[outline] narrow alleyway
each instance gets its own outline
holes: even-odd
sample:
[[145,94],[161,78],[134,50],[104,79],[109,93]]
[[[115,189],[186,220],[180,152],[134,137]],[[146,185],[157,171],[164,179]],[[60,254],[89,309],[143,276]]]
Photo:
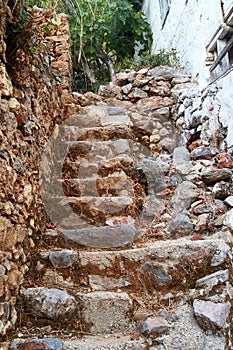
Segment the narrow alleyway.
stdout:
[[[191,82],[189,77],[171,68],[158,68],[136,72],[120,73],[116,85],[101,87],[98,95],[90,93],[83,95],[72,93],[80,107],[78,113],[66,120],[52,136],[42,160],[42,180],[41,193],[50,222],[43,238],[38,238],[37,248],[20,294],[18,308],[22,311],[11,348],[19,350],[32,348],[93,350],[108,349],[194,350],[201,349],[224,350],[230,342],[231,334],[229,323],[231,318],[232,278],[231,232],[233,216],[232,160],[222,148],[220,136],[208,134],[207,118],[211,119],[211,98],[214,88],[210,87],[203,98],[199,98],[199,106],[195,107],[196,99],[186,96],[193,91],[197,96],[197,87]],[[200,119],[195,112],[204,108],[208,97],[208,115]],[[193,109],[186,119],[185,110],[191,104]],[[46,182],[52,172],[52,182]],[[184,123],[190,123],[189,132]],[[41,340],[28,340],[38,336]]]

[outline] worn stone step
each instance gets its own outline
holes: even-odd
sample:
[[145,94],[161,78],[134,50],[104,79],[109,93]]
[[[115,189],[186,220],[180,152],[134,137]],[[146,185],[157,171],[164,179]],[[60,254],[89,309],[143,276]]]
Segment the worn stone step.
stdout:
[[123,278],[128,284],[128,290],[132,287],[139,292],[143,290],[142,284],[148,290],[156,290],[164,293],[173,290],[182,290],[185,288],[194,288],[196,280],[214,272],[218,270],[228,268],[230,263],[231,255],[231,250],[229,246],[223,239],[207,237],[206,239],[193,241],[190,236],[176,240],[160,241],[144,244],[143,247],[137,247],[135,242],[135,249],[127,249],[115,251],[79,251],[79,262],[81,269],[86,276],[94,275],[93,273],[103,279],[103,277],[114,278]]
[[[87,227],[86,223],[90,221],[90,225],[99,226],[104,225],[107,219],[112,216],[119,215],[130,215],[134,217],[137,216],[138,209],[137,207],[137,203],[133,197],[125,196],[118,196],[100,197],[97,192],[97,196],[66,197],[62,196],[47,195],[43,200],[47,213],[52,223],[59,228],[64,227],[63,222],[70,217],[75,216],[70,220],[75,220],[80,228]],[[73,223],[67,226],[68,222],[67,221],[66,227],[72,227]],[[84,222],[82,225],[79,219]]]
[[144,158],[148,154],[148,150],[139,143],[126,139],[122,139],[103,141],[94,142],[88,141],[68,141],[64,143],[64,148],[68,150],[65,158],[69,158],[73,160],[78,160],[79,158],[83,158],[89,162],[97,161],[102,162],[111,160],[119,156],[123,157],[125,154],[125,157],[130,156],[134,160],[138,160],[138,155],[134,153],[142,150]]
[[92,208],[100,211],[104,213],[115,213],[120,211],[124,209],[129,205],[133,203],[133,199],[128,197],[129,196],[112,196],[108,197],[92,196],[83,196],[79,197],[69,197],[61,198],[61,203],[67,204],[66,203],[75,205],[76,204],[85,204]]
[[[101,177],[90,169],[90,172],[87,174],[88,177],[84,179],[82,178],[78,178],[64,179],[58,180],[62,185],[64,192],[66,196],[80,196],[81,194],[85,196],[103,195],[120,195],[118,196],[124,195],[133,196],[133,185],[134,183],[132,179],[126,175],[126,173],[122,171],[118,172],[115,172],[104,177]],[[88,175],[89,173],[90,177]]]
[[97,227],[95,226],[91,226],[86,228],[82,228],[70,230],[60,230],[61,234],[65,241],[66,246],[76,247],[80,245],[84,245],[90,248],[116,248],[121,247],[133,242],[136,238],[136,229],[133,225],[129,224],[117,224],[119,225],[107,226],[101,226]]
[[91,127],[104,126],[113,125],[117,126],[122,125],[130,125],[131,123],[130,118],[128,117],[126,109],[119,107],[109,106],[105,105],[101,105],[97,106],[96,105],[92,106],[87,106],[82,109],[82,113],[76,114],[72,116],[66,121],[66,125],[70,125],[79,126],[80,128]]
[[[127,240],[132,239],[136,233],[132,225],[117,225],[113,227],[103,227],[60,231],[67,243],[67,249],[41,252],[41,262],[42,266],[48,261],[47,267],[48,271],[45,276],[44,283],[48,283],[48,276],[54,285],[72,290],[83,288],[77,282],[80,275],[85,280],[84,287],[90,291],[114,291],[123,290],[129,293],[133,293],[146,299],[152,293],[160,297],[171,291],[174,295],[198,287],[202,282],[203,278],[220,270],[224,271],[225,281],[229,276],[228,269],[230,268],[231,248],[223,239],[215,238],[208,238],[200,241],[192,241],[191,237],[181,238],[175,240],[147,243],[141,247],[137,247],[137,241],[130,246],[133,248],[127,249],[123,247]],[[79,249],[77,242],[81,242],[97,249],[98,251],[89,251]],[[69,286],[67,279],[66,268],[72,268],[72,274],[69,279]],[[98,249],[105,246],[112,250],[100,250]],[[118,246],[121,250],[113,250]],[[78,265],[78,270],[73,269]],[[78,247],[75,249],[75,242]]]
[[102,291],[86,293],[75,293],[71,294],[62,289],[42,287],[35,287],[33,288],[22,288],[20,292],[19,302],[26,315],[25,322],[33,322],[36,318],[38,326],[50,323],[55,329],[62,325],[63,329],[77,330],[87,334],[122,334],[135,328],[135,324],[132,320],[133,308],[133,301],[126,292],[104,292]]
[[68,125],[70,126],[63,126],[64,130],[62,131],[64,136],[64,141],[74,141],[89,140],[96,141],[94,140],[103,141],[107,141],[113,139],[131,139],[134,137],[132,131],[130,127],[125,125],[121,125],[116,128],[115,126],[107,126],[101,127],[101,126],[81,128],[80,126]]

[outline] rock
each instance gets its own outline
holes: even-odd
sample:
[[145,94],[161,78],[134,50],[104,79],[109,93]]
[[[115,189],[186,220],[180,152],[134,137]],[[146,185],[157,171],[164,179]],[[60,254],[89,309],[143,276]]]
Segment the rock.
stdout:
[[116,114],[112,115],[105,115],[101,116],[101,121],[100,119],[101,125],[102,126],[106,126],[127,125],[131,125],[131,123],[130,118],[125,114],[114,115]]
[[189,90],[193,91],[191,90],[195,91],[196,88],[197,90],[197,86],[192,83],[182,83],[180,84],[176,84],[171,90],[172,94],[176,95],[174,96],[179,96],[181,92]]
[[144,91],[136,87],[134,88],[133,88],[129,94],[129,97],[132,99],[140,99],[147,98],[148,96],[148,94]]
[[201,146],[195,149],[191,152],[191,157],[193,160],[202,159],[211,159],[212,157],[213,156],[211,151],[210,148],[203,146]]
[[165,118],[168,119],[170,115],[170,108],[168,107],[163,107],[161,108],[160,108],[156,110],[156,114],[160,115],[160,116]]
[[225,213],[227,211],[227,207],[221,200],[217,199],[215,200],[207,200],[203,202],[196,202],[196,205],[193,205],[192,209],[193,213],[197,215],[205,213],[214,213],[216,217],[217,216],[218,216]]
[[149,75],[147,76],[152,76],[155,81],[160,80],[171,80],[174,78],[178,78],[182,76],[177,70],[171,67],[167,66],[158,66],[154,68],[149,70],[147,74]]
[[195,288],[206,288],[211,289],[221,283],[228,281],[229,277],[229,270],[227,269],[225,270],[220,270],[212,274],[206,276],[197,280],[196,283]]
[[222,182],[218,182],[214,185],[213,190],[214,197],[217,199],[224,199],[232,194],[233,194],[233,188],[232,183],[221,181]]
[[123,332],[129,330],[130,322],[130,315],[133,310],[133,306],[132,301],[129,297],[127,293],[102,292],[100,290],[99,292],[87,293],[78,295],[81,307],[81,317],[84,323],[88,328],[88,332],[94,334],[98,333],[103,334],[107,334]]
[[169,325],[167,321],[160,317],[155,317],[153,318],[148,318],[146,321],[138,323],[138,325],[137,327],[139,332],[143,334],[144,336],[149,337],[157,336],[157,335],[165,332],[169,329]]
[[124,108],[120,107],[107,107],[108,114],[111,115],[117,115],[115,116],[122,115],[126,115],[126,110]]
[[89,284],[93,291],[101,291],[108,290],[125,287],[129,286],[130,284],[129,282],[123,279],[118,279],[107,277],[102,277],[98,275],[89,275]]
[[225,245],[219,246],[219,248],[213,256],[211,260],[211,265],[209,266],[214,267],[219,266],[224,263],[227,259],[228,258],[232,259],[232,253],[230,248],[228,244],[223,244]]
[[218,168],[233,168],[233,161],[228,153],[221,153],[217,154],[215,158],[216,164]]
[[25,289],[24,287],[21,291],[21,296],[25,307],[25,311],[37,317],[44,317],[50,319],[57,319],[67,317],[71,317],[77,309],[78,304],[73,296],[69,295],[66,291],[54,288],[36,287],[38,288],[31,288]]
[[129,94],[133,87],[133,84],[131,83],[128,84],[123,86],[122,89],[123,93],[127,95]]
[[158,110],[159,109],[166,106],[165,102],[163,98],[159,96],[154,96],[152,97],[141,99],[136,103],[136,108],[137,106],[138,113],[142,112]]
[[208,225],[210,218],[210,214],[202,214],[198,216],[197,222],[195,226],[195,231],[196,231],[200,233],[204,232],[208,227]]
[[199,193],[199,191],[196,185],[189,181],[182,181],[177,187],[175,191],[175,193],[171,201],[171,207],[174,211],[175,213],[179,213],[186,209],[190,208],[192,202],[198,197]]
[[126,224],[130,225],[134,227],[135,225],[135,220],[130,216],[125,216],[121,215],[123,216],[113,216],[110,218],[106,220],[106,224],[110,226],[118,225],[122,224]]
[[61,233],[65,240],[67,245],[71,245],[80,244],[85,245],[89,247],[104,248],[111,248],[118,247],[126,245],[130,243],[134,240],[136,235],[136,228],[130,225],[122,224],[121,225],[109,226],[95,227],[95,226],[88,228],[79,229],[73,230],[61,230]]
[[2,96],[11,96],[13,92],[13,88],[12,83],[9,77],[4,64],[1,63],[0,66],[0,88]]
[[141,215],[142,218],[144,219],[148,218],[149,220],[150,218],[152,222],[156,216],[160,216],[161,214],[165,209],[165,205],[164,201],[160,200],[157,198],[151,198],[153,199],[149,199],[147,203],[144,204],[143,211]]
[[49,256],[49,260],[53,266],[53,267],[58,268],[67,268],[73,265],[73,263],[78,261],[78,253],[74,251],[70,250],[60,250],[62,251],[58,251],[50,252]]
[[232,230],[233,230],[233,209],[229,210],[225,215],[224,220],[223,222],[224,224],[225,225]]
[[222,169],[210,170],[206,170],[202,172],[201,177],[204,182],[208,185],[212,185],[216,183],[217,182],[225,180],[230,180],[232,177],[232,172],[230,169],[224,168]]
[[125,84],[126,83],[128,82],[126,81],[132,81],[135,77],[137,73],[135,71],[131,71],[129,72],[121,72],[116,75],[116,84],[121,86]]
[[152,280],[152,284],[154,281],[156,285],[161,287],[163,286],[167,286],[171,283],[172,279],[168,272],[168,267],[169,266],[151,262],[147,262],[143,265],[142,269],[148,273]]
[[231,207],[233,207],[233,196],[228,196],[230,197],[225,198],[224,203]]
[[179,77],[174,77],[171,82],[171,83],[173,86],[177,84],[181,84],[186,83],[191,81],[191,80],[190,76],[177,76]]
[[10,98],[9,101],[9,107],[11,112],[17,112],[20,108],[20,104],[17,100],[16,98]]
[[191,160],[189,152],[187,148],[182,146],[178,147],[176,147],[173,152],[173,164],[176,166],[185,163],[189,162]]
[[205,330],[210,330],[214,332],[217,332],[218,330],[222,330],[226,328],[228,324],[227,324],[230,312],[231,307],[229,302],[225,303],[215,303],[211,301],[207,301],[195,299],[193,304],[194,312],[196,318],[201,328]]
[[63,344],[62,340],[55,338],[42,338],[40,339],[29,339],[31,340],[26,339],[22,339],[16,340],[11,343],[11,349],[14,350],[63,350]]
[[184,235],[188,234],[192,232],[194,228],[194,226],[191,222],[188,216],[184,214],[179,214],[173,219],[172,219],[168,227],[168,233],[169,231],[171,235],[174,235],[179,234]]
[[150,143],[155,143],[155,144],[159,142],[161,138],[160,135],[151,135],[150,138]]

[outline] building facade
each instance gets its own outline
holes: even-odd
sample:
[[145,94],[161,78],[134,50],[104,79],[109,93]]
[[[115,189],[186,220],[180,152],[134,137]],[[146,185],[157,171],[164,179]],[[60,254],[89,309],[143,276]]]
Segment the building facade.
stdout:
[[201,88],[216,83],[218,91],[216,98],[219,102],[220,107],[217,118],[221,125],[228,130],[226,140],[228,149],[233,149],[233,0],[144,0],[143,9],[152,27],[153,35],[152,53],[156,53],[163,49],[169,51],[174,48],[178,55],[180,63],[184,68],[187,73],[192,75],[193,79],[197,81]]
[[[153,39],[152,52],[155,53],[162,49],[170,50],[173,48],[177,50],[181,63],[192,76],[197,78],[199,82],[204,84],[225,73],[232,64],[233,60],[233,0],[208,0],[144,0],[143,9],[147,16],[152,27],[153,33]],[[218,57],[224,49],[223,57]]]

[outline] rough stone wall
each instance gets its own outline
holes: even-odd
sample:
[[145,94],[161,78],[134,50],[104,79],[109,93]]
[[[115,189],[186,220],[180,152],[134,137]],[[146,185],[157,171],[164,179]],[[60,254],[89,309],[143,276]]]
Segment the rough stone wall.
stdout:
[[4,336],[14,325],[17,319],[17,313],[15,307],[18,290],[23,281],[24,275],[27,271],[30,260],[35,248],[35,239],[40,239],[40,233],[46,225],[46,216],[39,195],[39,169],[41,153],[46,142],[57,124],[71,112],[72,104],[68,97],[71,90],[71,64],[69,38],[69,28],[67,16],[63,14],[57,15],[48,11],[43,11],[39,9],[33,10],[33,20],[31,24],[36,36],[31,38],[37,54],[25,53],[22,45],[14,53],[9,62],[6,53],[5,35],[6,31],[6,15],[11,12],[7,5],[8,1],[0,0],[0,121],[1,125],[0,132],[0,268],[0,336]]
[[[227,90],[227,86],[224,87],[221,80],[201,89],[199,86],[191,85],[189,89],[185,89],[185,86],[177,86],[177,91],[173,90],[177,97],[177,103],[173,117],[176,126],[183,136],[184,143],[187,143],[192,138],[198,137],[210,144],[214,152],[227,152],[232,155],[233,148],[232,123],[232,107],[230,103],[229,95]],[[229,74],[230,81],[232,81],[231,74]]]

